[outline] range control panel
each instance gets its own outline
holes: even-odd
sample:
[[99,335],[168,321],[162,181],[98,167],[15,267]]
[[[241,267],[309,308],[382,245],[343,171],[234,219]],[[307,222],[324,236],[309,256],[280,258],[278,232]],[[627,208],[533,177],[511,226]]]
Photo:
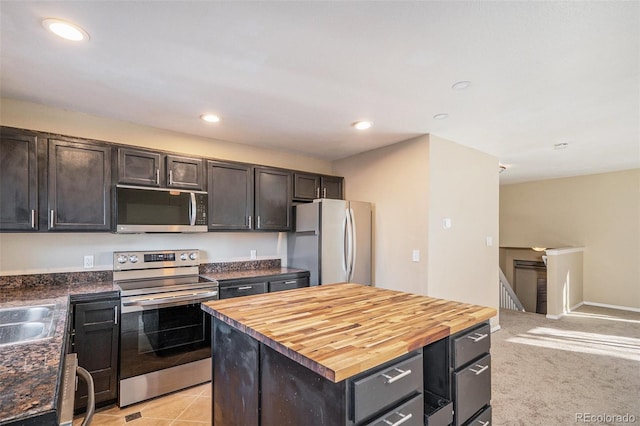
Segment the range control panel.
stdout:
[[122,251],[114,252],[113,257],[113,271],[121,271],[143,269],[168,268],[187,266],[198,266],[200,263],[200,254],[198,249],[188,249],[184,250],[148,251]]

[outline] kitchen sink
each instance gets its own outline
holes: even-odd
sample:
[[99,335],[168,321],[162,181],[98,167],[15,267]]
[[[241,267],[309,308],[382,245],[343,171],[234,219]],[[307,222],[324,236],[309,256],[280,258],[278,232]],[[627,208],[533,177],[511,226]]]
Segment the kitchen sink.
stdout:
[[53,317],[55,309],[55,305],[40,305],[15,308],[0,309],[0,345],[6,345],[33,341],[52,337],[55,332]]
[[33,306],[13,308],[0,309],[0,325],[37,321],[48,320],[52,318],[55,309],[55,305],[41,305],[37,306]]

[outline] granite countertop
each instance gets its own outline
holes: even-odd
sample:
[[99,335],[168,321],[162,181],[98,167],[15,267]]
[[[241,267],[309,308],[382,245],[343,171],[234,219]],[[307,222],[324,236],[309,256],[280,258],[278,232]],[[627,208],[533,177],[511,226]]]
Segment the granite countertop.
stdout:
[[485,321],[497,314],[496,309],[356,284],[340,283],[210,302],[202,304],[202,309],[216,318],[228,324],[333,382],[338,382],[427,345],[462,330]]
[[58,381],[63,366],[64,352],[64,342],[69,306],[69,297],[82,294],[90,294],[119,295],[119,289],[111,282],[93,282],[91,283],[70,283],[47,286],[4,288],[0,295],[0,308],[6,308],[35,305],[55,305],[54,319],[55,323],[55,334],[51,338],[30,342],[0,346],[0,418],[0,423],[42,415],[56,409],[58,397]]
[[212,272],[205,272],[200,275],[209,279],[213,279],[220,281],[240,279],[248,278],[267,277],[295,273],[308,272],[307,270],[284,267],[276,267],[272,268],[268,268],[244,270]]

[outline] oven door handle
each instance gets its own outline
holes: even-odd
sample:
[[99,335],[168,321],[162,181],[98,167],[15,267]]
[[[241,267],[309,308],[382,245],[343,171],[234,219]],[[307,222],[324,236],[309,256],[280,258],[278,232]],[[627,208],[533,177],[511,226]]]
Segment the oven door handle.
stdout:
[[205,292],[198,292],[186,295],[177,296],[171,297],[166,297],[142,299],[138,299],[133,301],[122,301],[122,306],[140,306],[159,305],[173,303],[175,302],[192,300],[195,302],[210,299],[218,295],[218,290],[213,291]]

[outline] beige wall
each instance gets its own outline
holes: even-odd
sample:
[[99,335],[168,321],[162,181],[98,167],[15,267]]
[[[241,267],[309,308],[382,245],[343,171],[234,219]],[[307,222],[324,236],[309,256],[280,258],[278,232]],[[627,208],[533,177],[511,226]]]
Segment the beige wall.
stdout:
[[569,249],[547,250],[547,316],[554,318],[560,317],[583,302],[583,250],[578,248],[576,249]]
[[[335,162],[333,171],[345,177],[347,198],[374,202],[375,265],[374,272],[376,286],[494,307],[498,308],[498,162],[497,158],[431,135],[427,135]],[[444,231],[441,224],[444,217],[452,218],[453,228]],[[415,248],[420,251],[420,262],[412,262],[412,252]],[[486,246],[486,236],[493,237],[492,247]]]
[[[259,258],[281,258],[286,265],[286,238],[277,233],[211,233],[195,235],[153,235],[149,234],[131,235],[72,233],[1,233],[0,238],[0,275],[6,275],[61,271],[82,271],[84,255],[94,255],[94,270],[112,269],[112,252],[118,250],[144,250],[178,248],[198,248],[203,250],[203,259],[212,261],[249,258],[250,250],[256,250]],[[76,112],[61,110],[37,104],[6,99],[0,99],[0,125],[42,131],[196,155],[323,173],[331,173],[331,164],[327,161],[294,154],[176,133]]]
[[[498,308],[499,304],[498,240],[498,213],[499,199],[498,158],[431,135],[429,146],[429,220],[428,293],[432,296]],[[451,219],[451,228],[443,229],[443,218]],[[492,244],[487,246],[487,237],[492,238]]]
[[3,98],[0,101],[0,125],[15,127],[125,144],[214,158],[308,171],[319,173],[331,174],[331,162],[303,155],[196,136],[183,134],[87,114],[54,108],[38,104]]
[[594,303],[640,309],[640,169],[625,171],[500,186],[500,245],[504,247],[527,247],[538,246],[550,248],[580,246],[584,247],[584,301]]
[[[373,283],[378,287],[400,290],[426,295],[427,289],[428,191],[428,136],[421,136],[410,140],[368,152],[335,162],[334,169],[336,173],[345,177],[345,194],[347,199],[373,202],[374,207],[373,214],[374,239]],[[420,251],[420,262],[412,262],[412,253],[414,249]]]

